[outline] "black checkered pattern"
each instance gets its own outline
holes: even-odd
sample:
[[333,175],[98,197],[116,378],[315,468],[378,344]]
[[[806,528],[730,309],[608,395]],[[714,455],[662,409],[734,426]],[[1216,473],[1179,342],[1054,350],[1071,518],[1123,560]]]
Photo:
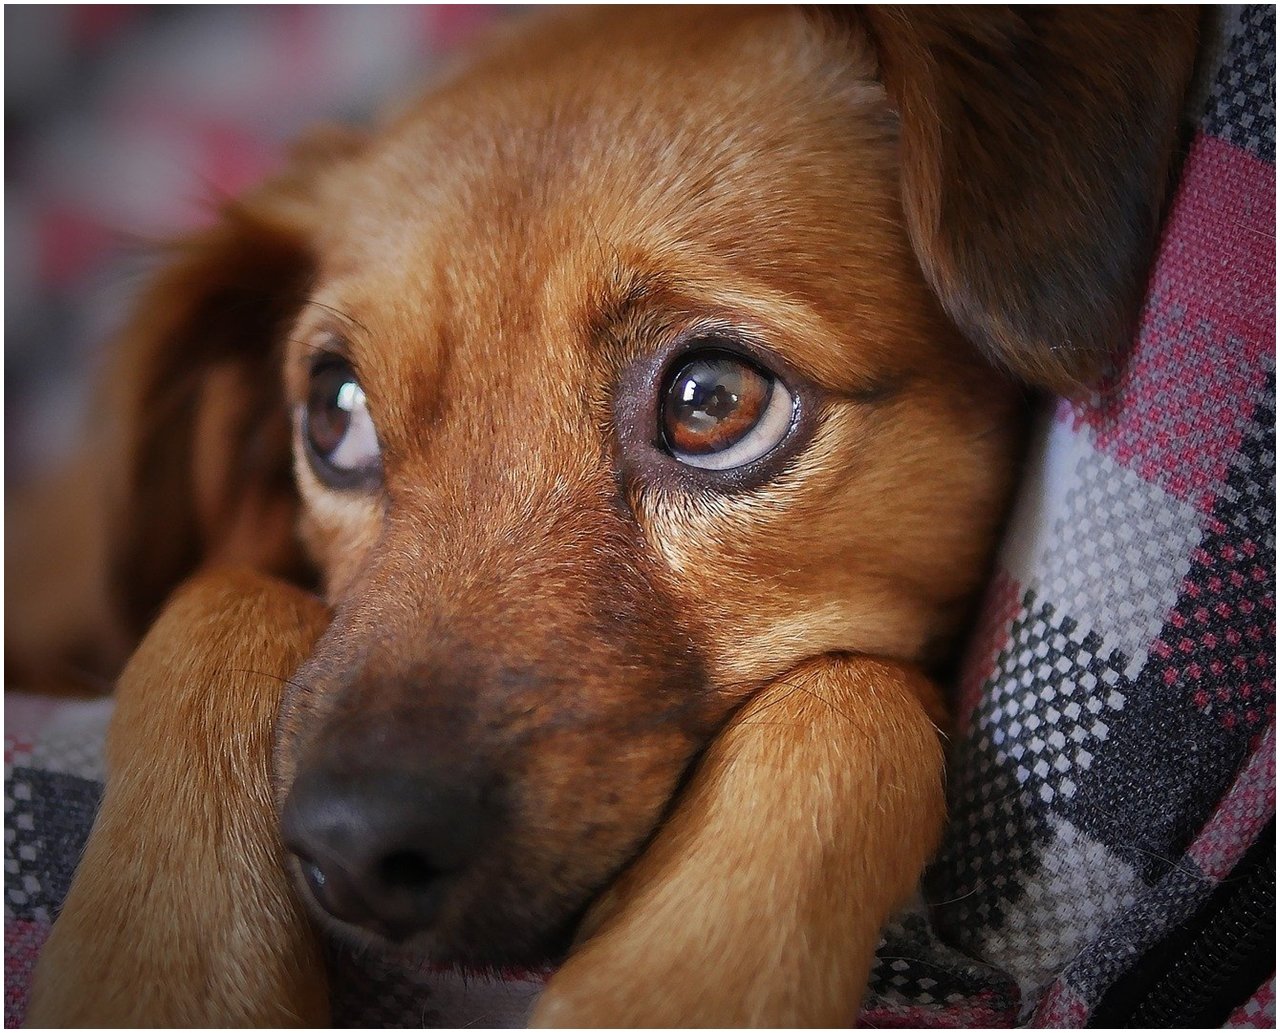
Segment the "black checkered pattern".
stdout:
[[956,1006],[979,997],[985,997],[984,1006],[999,1014],[1015,1015],[1018,1004],[1018,987],[1007,975],[964,955],[940,942],[930,929],[928,917],[921,910],[911,909],[896,917],[886,930],[878,949],[870,981],[871,994],[883,1005],[912,1006]]
[[1248,5],[1241,10],[1239,24],[1230,27],[1233,34],[1228,43],[1227,54],[1213,87],[1204,123],[1206,132],[1229,142],[1269,162],[1275,162],[1275,7],[1270,5]]
[[1041,851],[1049,839],[1047,810],[1069,804],[1080,790],[1080,773],[1090,771],[1126,701],[1123,671],[1129,659],[1118,651],[1105,652],[1097,632],[1080,633],[1075,621],[1027,592],[1009,643],[995,663],[1002,676],[990,685],[971,721],[972,733],[953,758],[950,830],[930,878],[930,895],[937,903],[939,926],[954,943],[972,946],[974,933],[1000,924],[1007,910],[1021,895],[1023,878],[1040,867]]
[[26,768],[14,773],[5,783],[5,915],[50,921],[65,899],[101,798],[101,783],[62,773]]

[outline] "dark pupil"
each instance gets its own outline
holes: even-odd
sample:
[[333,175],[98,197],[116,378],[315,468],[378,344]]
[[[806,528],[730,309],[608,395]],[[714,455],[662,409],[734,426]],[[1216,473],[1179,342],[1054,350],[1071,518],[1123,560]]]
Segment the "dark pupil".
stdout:
[[731,356],[724,355],[695,359],[678,372],[667,394],[664,416],[664,431],[668,443],[677,453],[706,454],[723,450],[742,438],[759,420],[770,392],[772,382],[748,364]]
[[338,448],[350,427],[351,411],[358,393],[358,383],[350,367],[344,362],[332,362],[317,367],[312,373],[308,397],[307,414],[308,435],[313,448],[321,457],[328,457]]

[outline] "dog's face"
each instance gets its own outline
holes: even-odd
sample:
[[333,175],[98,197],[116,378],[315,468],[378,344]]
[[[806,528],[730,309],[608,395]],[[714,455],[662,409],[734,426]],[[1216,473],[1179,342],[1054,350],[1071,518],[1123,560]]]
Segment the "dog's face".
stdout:
[[[709,17],[705,14],[608,20],[553,59],[483,68],[417,108],[330,183],[315,287],[289,337],[285,365],[304,538],[324,575],[335,623],[304,670],[288,718],[287,764],[305,784],[391,767],[418,805],[448,812],[422,818],[442,853],[439,898],[422,903],[431,945],[450,953],[526,952],[573,914],[649,836],[690,760],[748,692],[807,657],[838,650],[913,657],[949,627],[956,605],[972,593],[1010,477],[1010,390],[949,327],[920,277],[899,212],[892,117],[870,61],[797,16]],[[679,80],[681,103],[645,103]]]
[[[295,679],[281,724],[278,760],[286,840],[319,903],[347,923],[420,943],[439,956],[489,961],[528,958],[548,948],[653,833],[690,763],[744,698],[805,658],[837,651],[929,660],[950,640],[980,580],[1010,489],[1019,430],[1019,390],[955,329],[962,303],[946,296],[945,248],[923,255],[917,201],[902,196],[905,137],[868,33],[795,10],[567,15],[494,50],[372,138],[325,151],[257,202],[258,245],[234,245],[264,268],[235,280],[236,289],[289,267],[300,305],[273,309],[253,365],[234,367],[220,344],[196,398],[203,412],[191,439],[252,444],[268,475],[197,475],[197,497],[259,499],[248,510],[198,506],[201,546],[262,553],[242,513],[289,512],[334,612],[332,625]],[[283,380],[281,400],[241,404],[266,378]],[[291,465],[296,491],[278,491],[282,462]]]

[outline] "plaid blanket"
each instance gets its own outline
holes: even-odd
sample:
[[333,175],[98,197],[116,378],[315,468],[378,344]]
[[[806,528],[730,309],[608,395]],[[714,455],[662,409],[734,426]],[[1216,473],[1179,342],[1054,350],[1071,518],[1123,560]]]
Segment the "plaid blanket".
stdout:
[[[1171,206],[1136,342],[1125,363],[1083,401],[1046,403],[1035,434],[1030,468],[965,662],[958,692],[961,731],[951,744],[951,827],[917,904],[893,921],[881,945],[860,1023],[881,1026],[1082,1026],[1106,1014],[1108,995],[1178,928],[1193,922],[1260,842],[1274,838],[1275,317],[1274,8],[1259,6],[1230,11],[1216,73]],[[6,1026],[21,1023],[30,970],[70,879],[97,804],[102,778],[101,742],[110,703],[68,704],[10,694],[5,727]],[[425,966],[408,957],[346,954],[332,949],[335,1019],[342,1026],[520,1025],[545,975],[537,972],[468,973]],[[1259,988],[1225,1019],[1231,1027],[1275,1027],[1274,953],[1260,957]]]

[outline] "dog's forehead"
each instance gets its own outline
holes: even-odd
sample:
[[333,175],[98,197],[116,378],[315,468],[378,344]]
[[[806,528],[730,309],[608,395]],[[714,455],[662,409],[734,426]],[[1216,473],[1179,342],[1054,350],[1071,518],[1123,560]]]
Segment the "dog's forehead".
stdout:
[[869,58],[844,35],[793,10],[599,12],[558,18],[491,52],[411,108],[379,136],[348,184],[332,226],[332,261],[385,282],[401,277],[412,290],[425,267],[466,270],[468,282],[492,276],[504,292],[518,290],[567,260],[582,266],[616,251],[706,250],[730,256],[746,274],[752,264],[777,266],[777,243],[821,234],[859,201],[859,176],[892,173],[892,158],[880,144],[893,128]]
[[[914,268],[895,208],[894,125],[869,58],[854,39],[794,10],[634,12],[568,15],[489,55],[428,96],[381,133],[344,182],[322,250],[321,298],[369,328],[363,367],[374,391],[401,390],[398,408],[420,412],[445,376],[457,378],[468,368],[510,374],[509,398],[524,389],[546,400],[549,384],[582,379],[597,362],[589,332],[644,279],[678,282],[700,299],[774,297],[819,307],[830,299],[872,313],[883,309],[883,282],[858,294],[867,269]],[[578,376],[559,376],[575,361]],[[838,322],[857,325],[847,310]]]

